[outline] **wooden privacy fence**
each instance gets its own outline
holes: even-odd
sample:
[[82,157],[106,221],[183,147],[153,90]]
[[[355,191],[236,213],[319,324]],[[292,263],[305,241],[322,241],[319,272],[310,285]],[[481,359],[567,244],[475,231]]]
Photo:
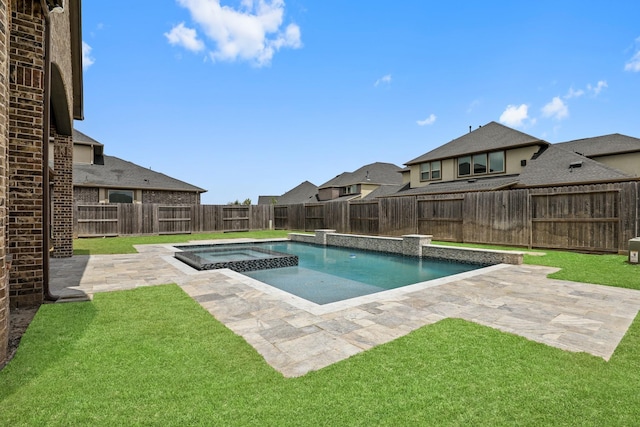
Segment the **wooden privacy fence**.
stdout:
[[344,233],[397,236],[416,233],[433,235],[434,239],[455,242],[482,243],[537,248],[548,248],[600,252],[616,252],[627,250],[628,240],[640,234],[640,203],[638,197],[640,187],[638,182],[621,183],[453,194],[379,198],[371,201],[335,202],[316,204],[276,206],[277,226],[283,229],[303,229],[309,231],[321,228],[329,228]]
[[456,194],[395,197],[382,198],[369,201],[337,202],[290,205],[226,206],[214,205],[174,206],[135,204],[77,205],[75,209],[75,236],[103,236],[182,233],[276,229],[311,231],[324,228],[334,229],[341,233],[395,236],[418,233],[433,235],[436,240],[601,252],[616,252],[627,249],[628,240],[640,234],[640,203],[638,197],[640,186],[638,182],[619,183],[551,188],[524,189]]
[[255,230],[261,230],[270,228],[273,215],[271,206],[184,205],[180,206],[169,206],[154,204],[104,204],[82,205],[76,204],[74,218],[75,222],[74,235],[78,237],[89,237],[158,234],[187,234],[197,232],[221,232]]

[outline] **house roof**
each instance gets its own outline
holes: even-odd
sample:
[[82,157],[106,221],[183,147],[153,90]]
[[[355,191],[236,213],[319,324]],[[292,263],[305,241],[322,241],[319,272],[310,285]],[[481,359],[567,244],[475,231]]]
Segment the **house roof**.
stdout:
[[473,178],[462,180],[435,182],[422,187],[417,187],[399,191],[393,195],[397,196],[404,196],[428,194],[440,194],[466,192],[488,191],[492,191],[504,189],[511,187],[517,184],[519,179],[517,175],[504,175],[500,176],[495,176],[480,178]]
[[116,157],[104,155],[104,165],[92,164],[73,164],[73,185],[85,187],[103,187],[127,189],[140,189],[174,191],[194,192],[201,193],[208,191],[203,189],[154,171]]
[[320,189],[325,188],[345,187],[351,185],[364,183],[382,185],[388,184],[397,185],[402,183],[402,177],[400,173],[402,169],[398,166],[390,163],[377,162],[371,164],[365,165],[353,172],[345,172],[319,186]]
[[81,132],[76,129],[73,129],[73,143],[75,144],[88,145],[100,146],[104,146],[103,144]]
[[463,155],[533,145],[549,145],[549,143],[540,139],[492,121],[486,125],[477,129],[414,159],[406,163],[406,165],[418,164],[427,161],[439,160],[456,157]]
[[396,194],[397,193],[405,188],[409,188],[409,184],[403,184],[399,185],[382,185],[377,188],[361,199],[364,200],[369,200],[374,199],[380,197],[384,197]]
[[302,203],[315,202],[318,200],[316,198],[318,187],[307,180],[302,183],[280,196],[259,196],[258,204],[271,204],[275,200],[277,204],[281,205],[286,204],[298,204]]
[[564,149],[582,154],[588,157],[593,157],[627,153],[640,151],[640,139],[617,133],[595,137],[581,139],[555,144],[554,145],[559,146]]
[[561,146],[551,145],[536,158],[531,159],[519,176],[519,186],[542,186],[585,183],[606,182],[634,179],[634,177],[624,172],[568,150]]

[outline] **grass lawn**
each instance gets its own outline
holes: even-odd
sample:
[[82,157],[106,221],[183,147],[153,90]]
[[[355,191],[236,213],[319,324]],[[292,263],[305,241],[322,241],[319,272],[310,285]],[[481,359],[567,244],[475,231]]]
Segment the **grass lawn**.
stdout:
[[144,244],[185,243],[195,240],[210,240],[244,238],[286,238],[291,231],[287,230],[265,230],[261,231],[220,233],[202,233],[182,235],[160,235],[105,238],[83,238],[74,240],[74,255],[111,254],[126,254],[137,253],[133,245]]
[[286,379],[266,364],[251,346],[223,326],[174,284],[96,295],[93,302],[42,306],[22,342],[15,359],[0,374],[0,425],[400,425],[636,425],[640,417],[640,323],[637,319],[609,363],[591,355],[570,353],[462,320],[449,319],[420,329],[404,337],[300,378]]
[[[460,319],[449,319],[422,328],[406,336],[299,378],[287,379],[270,367],[252,347],[225,327],[174,284],[96,295],[93,302],[43,305],[22,340],[15,358],[0,373],[0,425],[425,425],[637,425],[640,418],[640,320],[638,316],[609,362],[590,355],[566,352]],[[548,251],[546,256],[526,256],[527,263],[560,266],[565,279],[581,280],[584,275],[602,284],[640,288],[638,266],[627,266],[621,256],[585,255]],[[124,243],[112,242],[121,238],[76,240],[76,250],[102,254],[117,247],[133,250],[132,244],[189,241],[197,238],[212,239],[215,235],[132,237]],[[267,237],[283,237],[287,232],[272,232]],[[238,233],[240,237],[256,237],[255,233]],[[218,234],[219,238],[230,238],[233,234]]]

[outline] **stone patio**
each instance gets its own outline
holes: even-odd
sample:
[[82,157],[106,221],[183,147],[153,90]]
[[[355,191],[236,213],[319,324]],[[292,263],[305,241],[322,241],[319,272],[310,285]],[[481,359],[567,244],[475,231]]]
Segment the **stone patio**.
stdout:
[[[139,254],[83,256],[51,260],[50,282],[53,293],[61,296],[63,301],[90,300],[95,293],[129,289],[145,286],[175,283],[228,328],[240,335],[261,354],[270,365],[287,377],[301,376],[407,334],[416,329],[449,317],[461,318],[568,351],[589,353],[608,360],[611,356],[640,309],[640,291],[572,282],[546,279],[556,269],[536,266],[502,264],[445,278],[331,304],[317,305],[274,288],[230,270],[196,271],[174,258],[172,245],[139,245]],[[224,243],[199,241],[194,244]],[[246,238],[232,242],[252,241]]]

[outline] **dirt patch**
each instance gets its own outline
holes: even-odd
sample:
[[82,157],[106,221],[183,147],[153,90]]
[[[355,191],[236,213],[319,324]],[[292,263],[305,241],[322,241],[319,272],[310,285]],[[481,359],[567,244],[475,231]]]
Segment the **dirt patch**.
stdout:
[[35,308],[12,308],[10,311],[10,320],[8,346],[8,356],[7,363],[13,358],[23,335],[37,312],[38,308],[34,307]]

